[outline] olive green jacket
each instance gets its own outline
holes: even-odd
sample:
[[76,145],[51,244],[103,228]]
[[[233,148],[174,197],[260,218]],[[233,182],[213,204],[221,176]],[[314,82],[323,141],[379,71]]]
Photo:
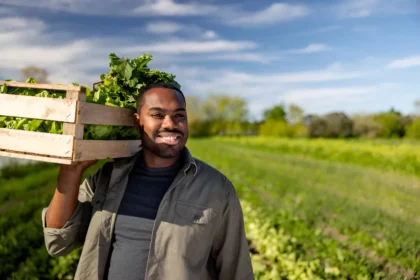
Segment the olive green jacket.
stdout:
[[[186,160],[185,164],[161,201],[154,224],[145,278],[149,280],[220,279],[224,280],[247,279],[254,279],[247,241],[244,229],[242,209],[233,185],[223,174],[205,163],[192,157],[185,147]],[[64,227],[60,229],[46,228],[45,223],[46,207],[42,213],[42,217],[46,247],[51,256],[62,256],[83,245],[81,256],[74,279],[104,279],[113,233],[116,215],[128,181],[128,176],[139,154],[132,157],[119,159],[106,163],[95,173],[84,180],[80,187],[77,208]]]

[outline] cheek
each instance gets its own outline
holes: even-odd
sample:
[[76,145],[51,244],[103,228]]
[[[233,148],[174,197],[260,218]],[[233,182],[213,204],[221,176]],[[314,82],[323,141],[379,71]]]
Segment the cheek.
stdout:
[[146,134],[151,138],[155,132],[159,130],[160,126],[158,123],[150,122],[145,122],[143,125],[143,129]]

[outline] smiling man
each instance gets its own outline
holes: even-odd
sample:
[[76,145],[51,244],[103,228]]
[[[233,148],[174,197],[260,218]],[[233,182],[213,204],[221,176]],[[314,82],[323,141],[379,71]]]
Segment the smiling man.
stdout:
[[48,251],[53,256],[66,255],[75,248],[84,245],[76,273],[75,279],[254,279],[244,227],[242,210],[233,185],[224,175],[204,162],[193,157],[185,146],[188,138],[188,124],[185,97],[179,89],[170,84],[158,83],[145,88],[138,101],[138,111],[135,115],[137,128],[141,134],[142,150],[132,157],[120,159],[107,163],[94,174],[90,176],[79,186],[82,174],[94,161],[84,162],[71,166],[61,165],[56,191],[50,205],[43,212],[44,237]]

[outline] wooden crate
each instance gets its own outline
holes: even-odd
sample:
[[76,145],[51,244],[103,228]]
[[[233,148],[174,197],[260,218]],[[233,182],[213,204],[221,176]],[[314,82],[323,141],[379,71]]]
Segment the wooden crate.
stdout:
[[0,156],[4,156],[65,164],[71,164],[75,162],[86,160],[127,157],[131,156],[140,150],[141,140],[83,140],[84,124],[103,125],[134,126],[134,110],[84,102],[87,95],[82,87],[47,84],[34,84],[0,81],[0,86],[5,85],[13,87],[66,91],[66,99],[61,99],[5,94],[0,94],[0,116],[22,117],[63,122],[63,135],[55,134],[0,128]]

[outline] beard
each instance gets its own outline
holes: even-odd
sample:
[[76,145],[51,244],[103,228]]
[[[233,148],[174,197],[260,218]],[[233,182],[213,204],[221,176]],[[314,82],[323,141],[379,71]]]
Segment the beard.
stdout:
[[[187,137],[184,133],[177,131],[155,131],[152,138],[146,133],[142,130],[141,137],[142,143],[141,145],[142,149],[146,150],[155,155],[161,158],[167,159],[174,158],[180,155],[185,145]],[[163,143],[156,143],[155,140],[158,134],[164,132],[174,132],[179,133],[182,135],[179,142],[175,145],[171,145]]]

